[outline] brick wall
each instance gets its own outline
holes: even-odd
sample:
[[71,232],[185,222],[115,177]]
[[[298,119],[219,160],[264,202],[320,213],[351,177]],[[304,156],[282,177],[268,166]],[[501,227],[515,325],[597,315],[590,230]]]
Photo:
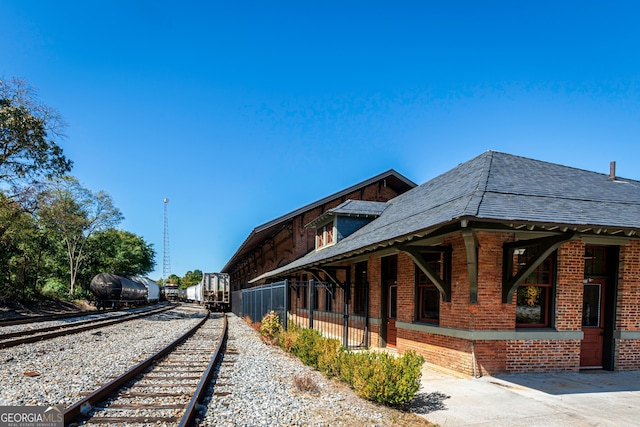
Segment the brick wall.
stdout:
[[619,371],[634,370],[640,370],[640,340],[632,339],[618,339],[616,342],[616,350],[615,355],[616,361],[615,366],[615,370]]
[[570,372],[579,370],[580,354],[580,340],[515,340],[506,342],[506,364],[505,368],[507,372],[517,373],[528,372]]
[[[627,245],[620,247],[619,274],[616,317],[616,328],[621,331],[640,331],[640,242],[632,241]],[[615,370],[640,370],[640,340],[634,339],[616,339],[615,357]]]
[[618,329],[629,331],[636,331],[640,330],[640,242],[634,241],[620,248],[619,273],[616,319],[616,325]]
[[581,330],[583,297],[584,263],[584,254],[585,246],[583,242],[578,240],[569,242],[562,244],[558,250],[557,265],[556,296],[556,314],[555,325],[557,330],[562,331],[576,331]]

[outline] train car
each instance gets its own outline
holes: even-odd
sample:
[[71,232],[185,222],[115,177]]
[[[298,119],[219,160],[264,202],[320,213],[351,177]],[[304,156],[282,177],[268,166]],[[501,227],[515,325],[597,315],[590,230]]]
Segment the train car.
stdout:
[[160,288],[158,284],[154,281],[146,277],[136,276],[130,278],[131,280],[141,284],[147,288],[147,302],[151,304],[156,303],[160,300]]
[[203,304],[203,289],[202,282],[198,283],[198,284],[190,286],[186,288],[186,302],[194,302],[199,304]]
[[177,285],[173,284],[167,284],[162,288],[163,290],[163,298],[168,301],[177,301],[179,298],[179,291]]
[[229,275],[225,273],[204,273],[202,281],[203,289],[203,302],[207,307],[209,309],[223,311],[228,311],[230,307],[230,284]]
[[178,300],[183,302],[187,301],[187,293],[186,289],[178,289],[177,292]]
[[97,308],[141,305],[146,303],[148,291],[145,286],[132,280],[112,274],[106,273],[100,273],[93,278],[90,283],[90,290],[95,298],[95,304]]

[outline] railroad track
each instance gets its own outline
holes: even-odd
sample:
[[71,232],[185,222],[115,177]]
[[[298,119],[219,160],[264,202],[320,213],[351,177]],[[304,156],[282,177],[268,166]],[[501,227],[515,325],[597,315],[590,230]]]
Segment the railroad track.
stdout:
[[[64,324],[58,324],[41,328],[24,330],[6,333],[0,333],[0,348],[5,348],[27,343],[31,343],[54,338],[66,335],[78,333],[111,325],[167,311],[175,307],[170,305],[166,305],[158,308],[154,308],[140,312],[129,312],[121,314],[112,315],[106,318],[102,317]],[[93,311],[92,315],[97,314]]]
[[42,315],[33,315],[23,316],[18,318],[0,319],[0,327],[18,325],[32,323],[51,321],[59,320],[74,317],[80,317],[82,316],[96,314],[96,310],[78,310],[78,311],[59,313],[50,314]]
[[123,423],[127,425],[136,424],[153,424],[186,426],[191,424],[196,417],[199,403],[205,393],[216,363],[227,336],[227,315],[210,313],[192,329],[122,375],[112,380],[67,408],[64,413],[65,425],[79,423],[93,425]]

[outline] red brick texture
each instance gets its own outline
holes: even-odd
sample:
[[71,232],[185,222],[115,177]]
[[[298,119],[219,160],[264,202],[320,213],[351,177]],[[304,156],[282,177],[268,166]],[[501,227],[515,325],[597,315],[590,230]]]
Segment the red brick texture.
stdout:
[[[471,375],[481,375],[505,372],[572,372],[580,369],[580,339],[478,339],[462,338],[410,329],[398,328],[397,347],[399,352],[411,350],[423,355],[427,362]],[[515,234],[506,232],[474,231],[478,246],[478,303],[471,303],[466,251],[462,234],[448,235],[443,244],[452,246],[451,302],[441,302],[439,327],[460,331],[459,336],[469,337],[474,334],[495,332],[501,333],[516,332],[515,315],[515,295],[512,303],[502,304],[502,268],[504,243],[513,241]],[[553,327],[547,331],[581,333],[585,243],[581,239],[562,244],[557,251],[556,278]],[[635,241],[621,247],[618,277],[618,291],[616,330],[640,331],[640,242]],[[398,256],[398,322],[415,323],[416,300],[415,289],[415,265],[407,254],[400,252]],[[615,370],[640,369],[640,339],[617,339],[615,349]],[[369,275],[371,287],[370,316],[380,317],[380,258],[371,255],[369,259]],[[379,341],[371,340],[374,346]]]

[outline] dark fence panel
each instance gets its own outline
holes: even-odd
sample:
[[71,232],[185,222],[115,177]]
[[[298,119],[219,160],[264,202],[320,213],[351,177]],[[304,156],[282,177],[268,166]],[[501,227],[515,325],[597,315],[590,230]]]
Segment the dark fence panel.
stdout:
[[281,322],[286,325],[286,316],[287,306],[286,295],[287,281],[284,281],[260,286],[253,288],[243,290],[241,299],[242,309],[242,317],[249,316],[253,322],[260,322],[264,316],[272,310],[276,312],[280,318]]
[[315,329],[327,338],[337,339],[347,348],[365,348],[369,346],[368,304],[368,284],[345,284],[340,286],[326,282],[311,281],[289,281],[285,281],[269,284],[234,292],[232,296],[232,311],[239,317],[249,316],[253,322],[258,322],[271,310],[275,311],[286,328],[289,323],[302,327]]
[[242,307],[242,299],[243,291],[241,290],[239,291],[232,292],[231,301],[231,309],[233,313],[237,316],[242,318],[243,316]]

